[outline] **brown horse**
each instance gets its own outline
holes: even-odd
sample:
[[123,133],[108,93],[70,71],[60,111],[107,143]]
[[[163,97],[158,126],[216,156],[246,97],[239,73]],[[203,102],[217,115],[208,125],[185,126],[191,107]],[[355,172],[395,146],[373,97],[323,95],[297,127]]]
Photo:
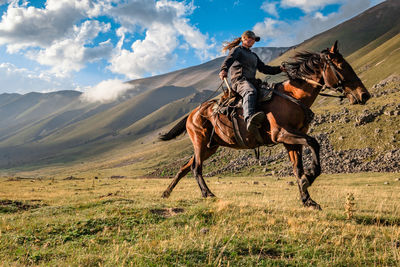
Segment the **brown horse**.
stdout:
[[[264,145],[271,144],[283,143],[288,152],[289,158],[293,165],[294,176],[296,176],[302,202],[304,206],[320,209],[319,204],[312,200],[307,189],[321,173],[319,150],[319,144],[316,139],[306,134],[310,123],[307,113],[323,87],[333,88],[342,93],[353,104],[364,104],[371,96],[350,65],[338,51],[337,42],[329,49],[324,50],[320,53],[312,53],[308,52],[298,53],[293,57],[293,62],[284,64],[289,80],[278,85],[275,89],[275,94],[271,100],[261,104],[259,108],[266,114],[266,119],[262,128]],[[232,122],[225,116],[221,114],[215,114],[213,108],[215,100],[206,102],[195,109],[168,132],[159,138],[163,141],[170,140],[187,131],[194,147],[194,155],[178,172],[172,182],[163,193],[162,197],[168,197],[181,178],[185,176],[191,168],[201,190],[203,197],[213,197],[214,195],[207,186],[202,175],[202,166],[204,161],[216,152],[219,146],[231,147],[237,149],[255,148],[261,145],[254,137],[245,130],[245,124],[243,120],[239,124],[241,132],[246,134],[244,138],[246,145],[239,144],[236,140]],[[303,145],[309,146],[312,153],[312,164],[311,169],[308,173],[304,172],[302,160],[302,149]]]

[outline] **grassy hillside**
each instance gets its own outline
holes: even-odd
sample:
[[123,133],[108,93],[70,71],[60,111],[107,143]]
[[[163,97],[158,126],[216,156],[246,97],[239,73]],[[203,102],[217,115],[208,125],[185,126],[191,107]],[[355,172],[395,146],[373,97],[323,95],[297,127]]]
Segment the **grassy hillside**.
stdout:
[[[348,57],[348,60],[353,63],[353,67],[368,88],[370,87],[391,75],[396,74],[400,74],[400,33],[383,43],[378,45],[374,42],[353,54]],[[378,46],[372,50],[371,46]]]
[[77,92],[62,92],[48,94],[32,93],[21,95],[13,94],[15,95],[2,94],[0,97],[0,113],[3,119],[0,123],[0,136],[2,140],[17,133],[22,128],[58,112],[77,100],[80,94]]

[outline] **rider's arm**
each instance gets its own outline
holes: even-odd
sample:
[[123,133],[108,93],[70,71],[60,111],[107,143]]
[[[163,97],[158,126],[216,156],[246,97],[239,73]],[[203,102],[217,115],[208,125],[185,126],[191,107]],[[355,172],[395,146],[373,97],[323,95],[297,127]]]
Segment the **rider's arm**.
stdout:
[[272,74],[270,75],[278,74],[282,72],[282,70],[281,66],[270,66],[265,64],[260,60],[258,56],[257,57],[257,69],[261,72],[265,74]]
[[236,47],[231,50],[230,50],[229,54],[225,59],[222,65],[221,66],[220,71],[224,71],[227,72],[231,66],[234,62],[234,61],[238,59],[240,52],[240,46]]

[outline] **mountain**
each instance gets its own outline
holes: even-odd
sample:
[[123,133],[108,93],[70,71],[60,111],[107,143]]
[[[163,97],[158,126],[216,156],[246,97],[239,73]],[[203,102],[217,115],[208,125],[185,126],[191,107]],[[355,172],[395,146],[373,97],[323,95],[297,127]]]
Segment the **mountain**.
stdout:
[[[398,71],[398,50],[396,46],[400,30],[400,1],[396,0],[387,0],[344,22],[299,44],[280,56],[271,61],[271,64],[279,64],[283,61],[286,61],[298,51],[320,51],[331,46],[337,39],[339,42],[339,49],[342,55],[346,57],[367,87],[369,87]],[[371,68],[372,64],[371,60],[377,63],[381,60],[386,61],[377,69]],[[390,49],[381,49],[385,46],[390,46]],[[390,68],[383,69],[387,66],[393,66]]]
[[392,38],[400,33],[400,1],[396,0],[387,0],[344,22],[332,28],[311,38],[296,46],[289,52],[279,57],[275,58],[272,62],[280,62],[287,59],[297,51],[320,51],[331,46],[337,39],[340,43],[339,49],[344,56],[348,56],[364,48],[364,52],[368,52]]
[[[169,73],[148,78],[134,80],[129,82],[133,86],[141,91],[149,90],[150,89],[165,86],[192,87],[199,91],[208,90],[212,90],[218,87],[221,82],[218,78],[219,69],[225,57],[220,57],[199,65],[176,71]],[[269,48],[263,47],[257,47],[252,49],[264,62],[268,62],[286,52],[289,49],[286,47],[276,47],[278,48],[270,47]]]
[[[220,57],[203,64],[161,75],[128,82],[134,90],[129,90],[121,97],[109,104],[84,102],[79,92],[65,91],[46,94],[31,93],[26,95],[12,94],[0,94],[0,114],[3,120],[0,124],[0,168],[40,168],[62,164],[58,172],[65,172],[66,164],[80,173],[86,172],[107,173],[123,169],[128,173],[135,169],[138,173],[147,173],[146,168],[156,168],[169,164],[176,167],[180,159],[190,154],[190,144],[186,138],[169,143],[154,143],[157,134],[208,98],[221,83],[217,75],[224,57]],[[264,61],[271,61],[269,65],[278,65],[284,60],[288,60],[295,52],[304,50],[319,51],[332,45],[335,40],[339,40],[339,48],[371,92],[380,96],[385,92],[386,96],[371,99],[366,107],[353,106],[344,106],[355,116],[364,109],[373,109],[372,114],[384,115],[384,108],[396,109],[397,92],[384,86],[391,86],[400,75],[400,1],[388,0],[329,30],[311,38],[285,52],[288,48],[253,48]],[[331,125],[322,124],[317,130],[331,133],[333,143],[339,131],[343,139],[348,132],[355,135],[336,146],[341,149],[363,146],[376,147],[377,151],[397,145],[391,141],[398,138],[390,133],[381,136],[383,141],[376,140],[377,134],[386,127],[392,130],[394,123],[391,118],[380,118],[372,126],[355,128],[351,123],[333,129]],[[317,115],[323,117],[344,107],[336,99],[318,98],[313,108]],[[388,114],[398,111],[389,109]],[[81,164],[88,161],[97,163]]]
[[[48,162],[52,160],[65,162],[73,158],[78,158],[84,153],[104,147],[104,151],[121,142],[128,142],[171,123],[188,112],[210,96],[213,90],[217,89],[221,83],[217,76],[224,57],[220,57],[200,65],[149,78],[134,80],[128,82],[133,90],[129,90],[122,96],[110,103],[91,103],[84,100],[81,92],[73,91],[62,91],[50,93],[6,94],[0,95],[0,115],[3,119],[0,123],[0,167],[8,167],[41,162]],[[255,48],[261,59],[268,61],[282,54],[288,48]]]

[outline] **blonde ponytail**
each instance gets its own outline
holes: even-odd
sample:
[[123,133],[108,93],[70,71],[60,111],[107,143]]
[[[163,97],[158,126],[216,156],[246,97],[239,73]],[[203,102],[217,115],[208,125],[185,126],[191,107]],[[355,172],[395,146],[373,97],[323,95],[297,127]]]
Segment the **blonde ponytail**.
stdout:
[[222,52],[226,52],[224,51],[230,50],[240,44],[241,40],[241,37],[237,37],[239,38],[235,38],[233,41],[229,42],[225,42],[222,49]]

